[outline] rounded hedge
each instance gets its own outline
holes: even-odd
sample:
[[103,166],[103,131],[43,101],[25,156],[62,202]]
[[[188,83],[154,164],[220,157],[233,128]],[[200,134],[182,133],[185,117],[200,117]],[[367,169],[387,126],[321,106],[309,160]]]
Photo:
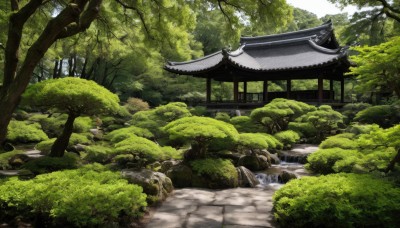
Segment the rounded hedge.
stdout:
[[366,174],[332,174],[332,175],[313,177],[304,177],[300,179],[292,180],[275,193],[273,199],[275,210],[274,216],[282,227],[397,227],[400,223],[400,188],[394,186],[391,182],[381,179],[376,178]]
[[337,148],[331,148],[329,149],[321,149],[311,154],[307,157],[308,164],[305,165],[306,168],[314,172],[322,174],[326,174],[335,173],[335,171],[333,168],[336,162],[350,158],[350,157],[359,158],[363,155],[356,150],[348,150]]
[[16,178],[12,178],[0,185],[0,208],[9,215],[11,214],[32,216],[39,215],[43,216],[54,223],[61,222],[64,226],[66,221],[78,227],[92,227],[97,225],[106,226],[118,221],[123,214],[130,216],[139,216],[146,205],[146,195],[142,193],[142,188],[136,185],[128,184],[127,180],[122,179],[119,173],[115,172],[106,171],[101,167],[91,165],[77,170],[60,171],[36,176],[35,178],[27,181],[21,181]]

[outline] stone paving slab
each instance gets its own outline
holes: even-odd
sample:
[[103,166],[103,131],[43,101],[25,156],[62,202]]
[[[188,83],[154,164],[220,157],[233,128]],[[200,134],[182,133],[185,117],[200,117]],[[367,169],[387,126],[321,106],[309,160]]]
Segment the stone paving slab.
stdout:
[[237,188],[217,191],[213,190],[189,188],[175,190],[172,196],[167,199],[156,211],[153,217],[147,225],[146,228],[157,228],[159,227],[176,228],[246,228],[275,227],[272,210],[272,199],[273,191],[256,188]]

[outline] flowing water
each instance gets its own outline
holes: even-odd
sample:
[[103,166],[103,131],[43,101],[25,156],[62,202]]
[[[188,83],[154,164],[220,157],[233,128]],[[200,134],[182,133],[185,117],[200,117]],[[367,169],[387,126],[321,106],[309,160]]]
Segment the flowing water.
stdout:
[[319,146],[313,145],[302,144],[300,145],[296,145],[289,151],[284,151],[278,155],[281,160],[280,164],[274,164],[266,170],[255,173],[256,177],[260,183],[259,187],[272,189],[276,190],[280,188],[284,185],[280,177],[283,171],[285,171],[296,174],[297,177],[312,175],[304,168],[304,164],[301,164],[300,161],[304,161],[305,157],[309,154],[317,150]]

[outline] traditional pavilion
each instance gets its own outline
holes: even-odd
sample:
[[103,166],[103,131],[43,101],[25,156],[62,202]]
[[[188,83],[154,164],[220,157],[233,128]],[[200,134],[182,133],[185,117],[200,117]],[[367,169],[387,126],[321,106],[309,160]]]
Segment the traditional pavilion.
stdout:
[[[344,103],[344,73],[348,71],[350,64],[347,57],[347,48],[340,47],[334,35],[332,23],[329,21],[315,28],[280,34],[254,37],[242,37],[240,41],[240,47],[234,51],[223,50],[192,61],[182,62],[168,62],[164,69],[168,71],[182,75],[189,75],[206,79],[206,107],[250,108],[260,106],[275,98],[281,97],[318,104],[328,103],[332,105]],[[233,101],[226,103],[211,102],[211,80],[225,82],[233,82]],[[292,81],[301,79],[318,79],[318,90],[292,91],[291,86]],[[268,92],[268,81],[285,80],[287,84],[287,92]],[[247,93],[247,83],[252,81],[263,81],[263,91],[259,93]],[[334,81],[339,81],[341,85],[340,94],[340,100],[336,100],[333,88]],[[323,84],[324,80],[329,80],[329,90],[324,90]],[[239,83],[243,83],[243,92],[239,92]]]

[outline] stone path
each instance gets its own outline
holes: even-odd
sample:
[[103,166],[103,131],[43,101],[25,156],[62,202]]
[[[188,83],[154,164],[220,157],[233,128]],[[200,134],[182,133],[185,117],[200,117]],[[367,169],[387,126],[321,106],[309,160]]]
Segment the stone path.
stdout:
[[274,190],[258,188],[239,188],[216,191],[212,190],[189,188],[175,190],[172,196],[167,199],[156,211],[145,228],[198,228],[202,227],[207,228],[242,228],[277,227],[274,223],[272,209],[272,197]]

